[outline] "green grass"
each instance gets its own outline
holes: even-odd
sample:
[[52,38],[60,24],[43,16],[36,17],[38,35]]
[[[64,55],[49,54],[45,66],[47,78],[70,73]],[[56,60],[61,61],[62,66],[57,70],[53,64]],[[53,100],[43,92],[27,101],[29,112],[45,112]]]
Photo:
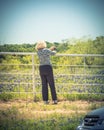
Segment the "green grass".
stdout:
[[[73,101],[79,100],[88,101],[104,101],[104,94],[96,94],[92,93],[94,94],[84,93],[72,93],[66,94],[68,93],[65,93],[61,94],[57,94],[58,96],[58,100],[61,101],[61,100],[64,101],[62,100],[66,101],[64,100]],[[8,101],[18,99],[28,100],[26,99],[34,100],[34,102],[40,101],[42,100],[42,96],[41,93],[39,93],[35,94],[26,92],[24,93],[18,93],[8,92],[10,93],[6,92],[2,92],[0,95],[0,100],[4,101]],[[49,93],[49,98],[51,101],[51,96]]]
[[104,97],[104,95],[93,94],[83,93],[73,93],[69,94],[65,93],[61,94],[58,94],[58,103],[57,105],[53,105],[51,100],[51,96],[49,93],[49,101],[50,101],[49,105],[44,105],[42,101],[42,97],[41,93],[39,93],[35,94],[26,92],[27,93],[8,93],[4,92],[0,94],[0,130],[75,130],[75,129],[78,125],[84,116],[90,111],[99,107],[104,106],[104,101],[103,103]]
[[0,101],[0,130],[75,130],[75,129],[82,119],[86,113],[96,108],[98,108],[102,106],[104,106],[104,103],[100,101],[84,101],[78,100],[74,101],[64,100],[60,100],[57,105],[53,105],[51,101],[51,99],[49,105],[44,105],[42,101],[32,102],[34,101],[29,99],[21,100],[13,100],[13,99],[9,101]]

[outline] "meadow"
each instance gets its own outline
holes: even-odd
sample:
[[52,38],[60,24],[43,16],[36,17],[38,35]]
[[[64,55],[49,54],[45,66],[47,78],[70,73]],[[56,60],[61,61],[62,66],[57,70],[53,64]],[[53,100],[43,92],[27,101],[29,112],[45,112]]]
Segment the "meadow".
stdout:
[[[49,92],[49,96],[50,104],[48,105],[44,105],[42,101],[41,92],[41,84],[38,70],[38,66],[35,66],[35,76],[33,76],[32,69],[32,67],[26,66],[27,65],[22,66],[18,64],[16,65],[8,65],[6,62],[6,65],[2,66],[1,65],[0,82],[0,130],[74,130],[77,126],[82,120],[85,115],[88,112],[99,107],[104,106],[104,91],[103,87],[104,79],[103,68],[94,68],[94,69],[88,66],[84,67],[85,66],[77,66],[79,67],[68,65],[70,66],[64,66],[65,62],[62,66],[53,66],[54,69],[55,79],[56,88],[58,96],[58,103],[57,105],[53,105],[51,100],[51,96]],[[33,79],[34,77],[34,81],[35,89],[33,86]],[[61,58],[60,62],[62,60],[66,60]],[[16,60],[16,58],[13,59]]]
[[27,100],[22,100],[18,99],[20,100],[11,100],[4,102],[5,101],[0,101],[0,130],[75,130],[76,126],[82,121],[82,119],[86,113],[94,109],[104,106],[104,102],[100,101],[88,101],[76,100],[72,101],[64,100],[59,100],[58,104],[57,105],[53,105],[51,101],[51,99],[49,105],[44,105],[42,101],[33,102],[33,101],[29,99]]
[[[104,106],[104,58],[103,60],[104,54],[104,37],[98,37],[94,40],[89,39],[87,40],[81,39],[74,41],[76,43],[71,43],[69,40],[64,43],[53,43],[57,48],[57,51],[61,54],[60,56],[56,55],[55,57],[51,57],[54,73],[55,83],[58,96],[58,104],[53,106],[51,99],[50,92],[49,95],[49,101],[50,101],[49,105],[45,105],[42,101],[41,90],[41,83],[39,75],[38,67],[39,61],[36,55],[32,56],[33,55],[20,55],[19,53],[15,53],[16,52],[34,52],[35,45],[26,44],[16,45],[0,45],[0,52],[4,51],[9,52],[14,52],[14,53],[10,54],[5,54],[1,53],[0,56],[0,130],[74,130],[88,112],[97,108]],[[51,43],[47,43],[49,48],[53,44]],[[80,54],[86,54],[81,57]],[[71,54],[79,54],[76,56]],[[101,56],[93,56],[97,54]],[[63,52],[65,55],[61,56]],[[93,54],[89,56],[87,54]],[[69,56],[65,56],[68,54]]]

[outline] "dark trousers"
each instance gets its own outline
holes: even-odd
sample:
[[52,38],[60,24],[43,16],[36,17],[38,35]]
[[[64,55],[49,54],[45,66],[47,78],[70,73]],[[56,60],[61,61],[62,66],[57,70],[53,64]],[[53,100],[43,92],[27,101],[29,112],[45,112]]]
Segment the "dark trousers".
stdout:
[[53,75],[53,71],[52,66],[48,65],[43,65],[39,67],[40,75],[42,83],[42,93],[43,101],[48,101],[48,84],[49,84],[51,92],[52,100],[57,100],[57,97],[55,87],[54,79]]

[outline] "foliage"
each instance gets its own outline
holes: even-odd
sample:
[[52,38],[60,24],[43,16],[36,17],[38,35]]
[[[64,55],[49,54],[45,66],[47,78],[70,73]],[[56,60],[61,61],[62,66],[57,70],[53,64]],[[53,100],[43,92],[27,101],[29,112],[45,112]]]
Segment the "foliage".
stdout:
[[35,44],[27,44],[23,43],[25,44],[8,44],[0,45],[0,52],[33,52],[35,49]]
[[[47,45],[48,48],[53,45],[55,45],[57,49],[57,50],[59,53],[63,53],[74,54],[74,53],[81,54],[104,54],[104,36],[98,36],[100,37],[96,37],[96,39],[92,40],[94,39],[89,38],[85,39],[87,38],[74,39],[70,39],[64,40],[60,43],[56,42],[52,43],[46,41]],[[35,47],[36,43],[32,44],[28,44],[30,43],[26,44],[25,43],[23,44],[6,44],[0,45],[0,52],[36,52]]]
[[4,101],[8,101],[14,98],[13,96],[14,95],[10,93],[6,93],[4,92],[0,94],[0,100]]
[[[53,46],[51,45],[55,45],[57,49],[58,54],[59,53],[76,54],[104,54],[104,36],[99,36],[98,38],[97,36],[95,40],[94,40],[87,38],[89,39],[83,39],[85,38],[80,39],[76,39],[72,40],[71,39],[67,40],[65,40],[61,43],[56,43],[58,42],[51,43],[46,41],[48,47]],[[36,52],[35,47],[36,44],[3,44],[5,45],[0,45],[0,52]],[[17,62],[15,56],[8,56],[0,55],[0,62],[5,63],[3,62],[11,63],[10,59],[12,58],[12,61],[15,63],[31,63],[31,57],[27,56],[18,56]],[[81,64],[83,59],[79,59],[78,57],[68,60],[70,59],[65,59],[65,57],[63,57],[62,59],[61,57],[61,61],[59,58],[54,58],[54,64],[63,64],[61,63],[69,64],[73,63],[77,64]],[[94,63],[94,62],[98,62],[99,63],[100,61],[100,64],[104,64],[104,60],[96,59],[95,59],[91,57],[92,58],[86,58],[86,64],[90,65]],[[38,59],[37,58],[36,63],[38,63]]]

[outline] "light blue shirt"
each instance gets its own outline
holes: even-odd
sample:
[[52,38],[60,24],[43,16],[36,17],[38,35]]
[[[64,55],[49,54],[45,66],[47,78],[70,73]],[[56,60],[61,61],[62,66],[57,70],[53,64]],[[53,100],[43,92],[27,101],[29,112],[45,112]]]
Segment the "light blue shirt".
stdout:
[[51,55],[55,55],[56,53],[56,51],[52,51],[46,48],[38,50],[37,54],[38,54],[39,59],[40,63],[40,65],[51,65],[50,57]]

